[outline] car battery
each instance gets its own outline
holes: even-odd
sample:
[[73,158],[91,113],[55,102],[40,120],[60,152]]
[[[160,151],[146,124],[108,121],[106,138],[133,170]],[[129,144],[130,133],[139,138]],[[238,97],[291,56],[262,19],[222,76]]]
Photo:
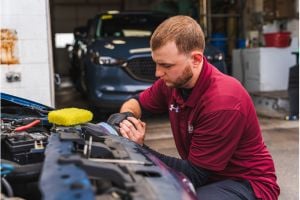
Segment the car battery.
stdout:
[[48,133],[44,132],[27,132],[23,131],[25,132],[20,132],[11,134],[6,137],[4,141],[4,145],[3,150],[6,151],[9,158],[5,158],[7,159],[15,162],[22,165],[25,164],[30,164],[39,162],[43,161],[44,157],[44,151],[47,144]]

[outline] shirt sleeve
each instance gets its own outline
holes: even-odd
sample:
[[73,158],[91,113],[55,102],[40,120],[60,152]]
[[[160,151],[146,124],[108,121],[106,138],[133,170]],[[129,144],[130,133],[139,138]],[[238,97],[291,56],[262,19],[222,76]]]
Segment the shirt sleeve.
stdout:
[[159,153],[156,151],[145,145],[144,144],[144,148],[153,154],[157,157],[168,166],[173,169],[184,174],[191,181],[195,188],[197,188],[205,184],[211,174],[211,172],[207,170],[200,167],[194,165],[187,160],[184,160],[169,156]]
[[161,80],[159,80],[155,82],[151,87],[140,93],[139,98],[139,102],[143,109],[144,109],[154,114],[158,114],[167,111],[168,107],[168,103],[167,105],[168,100],[167,89],[163,81]]
[[246,124],[246,118],[239,111],[235,110],[225,110],[221,111],[217,111],[212,113],[205,114],[201,122],[195,126],[191,142],[188,159],[194,164],[198,166],[203,167],[210,170],[219,171],[225,169],[229,161],[238,147],[240,139],[244,131]]

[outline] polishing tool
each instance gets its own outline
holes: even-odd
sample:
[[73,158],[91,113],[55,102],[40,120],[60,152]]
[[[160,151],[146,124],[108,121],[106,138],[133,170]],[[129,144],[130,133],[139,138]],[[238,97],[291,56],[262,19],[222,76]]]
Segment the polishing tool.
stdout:
[[48,114],[48,120],[49,122],[57,125],[66,126],[74,126],[80,124],[86,123],[92,120],[93,116],[93,113],[89,111],[84,109],[74,108],[63,108],[65,109],[61,109],[50,111]]

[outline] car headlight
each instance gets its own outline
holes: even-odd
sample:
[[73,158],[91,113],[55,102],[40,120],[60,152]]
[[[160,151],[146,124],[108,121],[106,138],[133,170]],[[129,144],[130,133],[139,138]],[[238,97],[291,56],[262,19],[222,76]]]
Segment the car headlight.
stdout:
[[206,57],[209,62],[212,62],[213,61],[213,57],[211,55],[207,55]]
[[122,65],[124,62],[124,60],[118,59],[108,56],[99,56],[99,57],[98,61],[100,65]]
[[220,61],[224,59],[223,53],[218,53],[214,55],[213,59],[216,61]]
[[123,66],[126,62],[125,60],[112,57],[108,56],[100,56],[100,53],[96,51],[96,52],[91,49],[89,52],[89,55],[92,62],[98,65],[112,66],[121,65]]

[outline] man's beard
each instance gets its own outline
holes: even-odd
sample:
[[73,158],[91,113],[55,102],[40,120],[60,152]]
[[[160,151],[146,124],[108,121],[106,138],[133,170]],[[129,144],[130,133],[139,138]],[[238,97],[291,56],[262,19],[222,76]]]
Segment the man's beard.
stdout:
[[184,87],[188,81],[190,81],[193,76],[193,73],[189,65],[187,65],[184,70],[181,76],[177,78],[174,82],[171,87],[176,88],[184,88]]

